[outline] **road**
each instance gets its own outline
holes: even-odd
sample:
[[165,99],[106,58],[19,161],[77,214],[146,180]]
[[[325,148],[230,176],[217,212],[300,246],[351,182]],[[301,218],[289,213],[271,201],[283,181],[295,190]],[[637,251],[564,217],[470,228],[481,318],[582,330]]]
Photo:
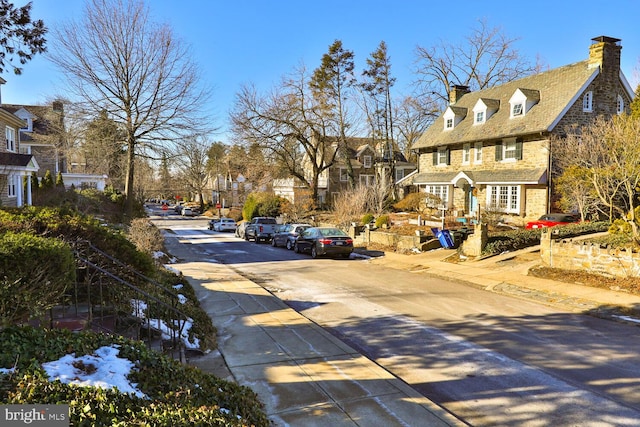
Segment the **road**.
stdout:
[[264,244],[243,241],[228,233],[217,233],[206,230],[206,220],[171,217],[155,223],[160,227],[170,228],[184,241],[189,241],[194,258],[223,263],[257,282],[308,318],[327,329],[429,398],[473,426],[615,426],[638,425],[640,418],[640,338],[636,327],[578,314],[493,293],[449,280],[374,265],[365,259],[338,260],[316,259]]

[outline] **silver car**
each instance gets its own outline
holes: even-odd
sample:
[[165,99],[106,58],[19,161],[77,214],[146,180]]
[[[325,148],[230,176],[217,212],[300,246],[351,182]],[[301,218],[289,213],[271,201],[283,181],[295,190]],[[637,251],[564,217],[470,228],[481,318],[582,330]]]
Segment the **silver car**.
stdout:
[[277,230],[272,239],[272,246],[276,247],[283,246],[287,248],[288,250],[292,250],[294,246],[297,237],[305,230],[312,227],[312,225],[304,223],[300,223],[298,224],[285,224],[280,226]]

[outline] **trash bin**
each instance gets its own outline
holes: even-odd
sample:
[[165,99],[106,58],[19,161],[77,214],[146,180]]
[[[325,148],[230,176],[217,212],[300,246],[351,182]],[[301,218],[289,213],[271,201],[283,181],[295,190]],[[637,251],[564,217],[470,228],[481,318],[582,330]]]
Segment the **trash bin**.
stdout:
[[441,246],[446,249],[453,249],[455,246],[454,240],[449,230],[447,230],[443,229],[443,230],[437,232],[436,236],[440,242]]

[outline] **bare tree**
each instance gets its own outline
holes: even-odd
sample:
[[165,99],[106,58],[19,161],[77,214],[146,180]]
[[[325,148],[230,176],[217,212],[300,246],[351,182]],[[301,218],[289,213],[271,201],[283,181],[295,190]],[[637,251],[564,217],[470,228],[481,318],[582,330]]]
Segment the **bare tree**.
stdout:
[[418,83],[422,92],[421,96],[429,97],[442,106],[447,104],[449,88],[453,85],[462,85],[469,86],[471,90],[478,90],[493,87],[531,74],[540,70],[540,65],[530,63],[513,47],[518,39],[509,38],[497,27],[489,28],[485,20],[481,20],[478,27],[473,30],[463,45],[456,45],[442,41],[438,46],[416,48]]
[[[248,146],[256,145],[268,153],[269,157],[286,169],[291,175],[299,180],[312,191],[312,198],[315,203],[318,197],[318,181],[321,173],[332,165],[338,152],[327,143],[326,132],[328,125],[319,106],[309,92],[309,78],[304,67],[299,67],[292,75],[285,78],[280,86],[274,89],[270,95],[260,96],[253,87],[245,86],[236,96],[236,102],[231,116],[234,136]],[[305,164],[309,166],[309,171],[305,170]]]
[[187,134],[206,134],[205,125],[211,122],[201,117],[202,108],[209,92],[200,86],[198,68],[190,58],[189,49],[176,38],[168,25],[154,23],[149,18],[149,11],[142,0],[88,0],[81,22],[70,21],[55,32],[56,48],[50,58],[66,75],[71,93],[76,96],[88,114],[94,116],[103,111],[124,130],[127,153],[127,167],[124,191],[126,197],[126,213],[132,212],[135,157],[149,150],[156,150],[163,145],[181,140]]
[[412,161],[415,156],[411,153],[411,147],[433,122],[439,113],[437,105],[428,98],[422,100],[418,98],[408,96],[396,105],[394,114],[395,118],[395,128],[398,134],[397,143],[398,147],[408,161]]
[[203,193],[208,181],[208,154],[212,144],[206,142],[203,136],[194,135],[184,140],[185,141],[177,147],[175,158],[179,173],[185,183],[192,192],[196,194],[196,198],[200,203],[201,212],[204,207]]
[[640,242],[637,191],[640,186],[640,121],[627,114],[607,119],[599,117],[589,126],[569,130],[566,138],[552,140],[552,154],[555,167],[562,171],[582,171],[585,175],[583,179],[587,181],[600,200],[610,211],[610,219],[615,214],[629,223],[635,240]]

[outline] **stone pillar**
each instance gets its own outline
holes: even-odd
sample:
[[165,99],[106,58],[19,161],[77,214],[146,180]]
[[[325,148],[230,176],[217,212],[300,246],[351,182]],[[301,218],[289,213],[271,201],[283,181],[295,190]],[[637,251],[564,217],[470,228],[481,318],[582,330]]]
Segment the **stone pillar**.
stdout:
[[541,228],[540,250],[541,260],[545,265],[552,266],[552,249],[553,242],[551,228]]
[[463,243],[461,248],[462,252],[465,256],[475,257],[479,257],[482,253],[482,251],[486,245],[488,240],[488,228],[486,223],[480,223],[475,225],[474,226],[474,233],[468,236],[466,240]]

